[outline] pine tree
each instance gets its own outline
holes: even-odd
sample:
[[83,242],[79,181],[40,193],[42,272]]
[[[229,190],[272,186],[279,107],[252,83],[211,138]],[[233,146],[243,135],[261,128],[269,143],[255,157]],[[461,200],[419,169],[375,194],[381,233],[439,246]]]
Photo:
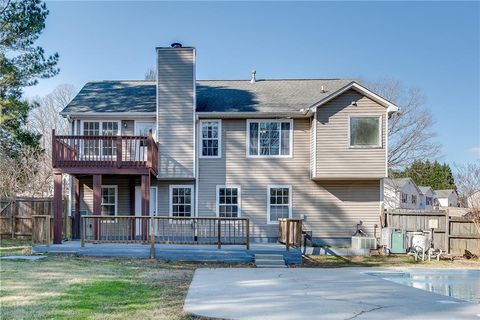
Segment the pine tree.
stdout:
[[33,45],[45,27],[45,20],[48,14],[47,6],[39,0],[0,0],[0,156],[14,158],[19,155],[22,149],[26,147],[38,148],[40,136],[26,128],[28,114],[36,105],[25,100],[22,96],[24,87],[36,85],[39,79],[52,77],[60,71],[56,66],[58,61],[58,53],[46,57],[43,48]]
[[399,171],[392,174],[395,177],[410,177],[417,185],[426,186],[431,186],[434,190],[445,189],[456,189],[455,183],[451,168],[447,163],[441,164],[437,161],[432,162],[428,161],[415,160],[414,162],[403,171]]

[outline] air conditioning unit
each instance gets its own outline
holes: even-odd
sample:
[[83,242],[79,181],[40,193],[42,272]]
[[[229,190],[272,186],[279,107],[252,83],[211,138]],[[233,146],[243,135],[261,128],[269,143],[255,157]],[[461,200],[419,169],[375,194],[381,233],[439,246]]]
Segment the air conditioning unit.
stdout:
[[352,237],[351,241],[351,245],[352,249],[377,249],[377,245],[376,238],[370,237]]

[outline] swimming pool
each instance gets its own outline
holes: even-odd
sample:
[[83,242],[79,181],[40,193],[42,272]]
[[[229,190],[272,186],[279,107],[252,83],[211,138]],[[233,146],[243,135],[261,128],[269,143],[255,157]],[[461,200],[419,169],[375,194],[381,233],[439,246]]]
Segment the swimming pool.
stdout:
[[446,270],[438,269],[418,269],[408,269],[408,270],[396,272],[373,272],[369,274],[377,276],[390,281],[443,295],[453,297],[459,299],[476,303],[480,303],[480,270],[457,270],[450,269]]

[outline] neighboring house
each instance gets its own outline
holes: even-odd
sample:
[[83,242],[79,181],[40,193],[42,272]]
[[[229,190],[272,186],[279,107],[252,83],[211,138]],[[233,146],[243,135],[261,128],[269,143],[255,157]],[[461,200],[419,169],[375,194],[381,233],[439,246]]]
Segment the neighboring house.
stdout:
[[411,178],[385,178],[384,181],[384,208],[388,210],[399,209],[420,209],[420,200],[422,193],[415,183]]
[[88,82],[61,113],[70,120],[71,137],[54,137],[53,157],[55,189],[55,242],[60,242],[61,200],[59,193],[62,173],[71,175],[75,192],[71,206],[76,219],[82,210],[89,214],[104,215],[149,215],[195,217],[242,217],[250,219],[251,241],[277,241],[279,218],[304,218],[304,228],[313,232],[313,236],[333,242],[348,238],[355,232],[357,223],[361,220],[367,232],[373,235],[374,226],[379,220],[383,190],[382,180],[387,174],[387,130],[389,116],[398,110],[396,106],[352,80],[322,79],[257,80],[254,75],[249,80],[196,80],[195,48],[178,46],[156,48],[158,80],[154,81],[108,81]]
[[435,199],[439,207],[458,207],[458,196],[454,189],[446,189],[444,190],[435,190]]
[[419,209],[430,210],[432,210],[434,205],[435,193],[433,189],[429,186],[418,186],[418,188],[421,192],[420,196]]

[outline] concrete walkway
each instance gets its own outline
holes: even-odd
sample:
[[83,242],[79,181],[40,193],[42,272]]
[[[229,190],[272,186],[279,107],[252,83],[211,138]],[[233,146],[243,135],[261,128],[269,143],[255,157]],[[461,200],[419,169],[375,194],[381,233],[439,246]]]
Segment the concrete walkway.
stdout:
[[[301,250],[293,248],[286,252],[285,245],[273,244],[255,244],[250,245],[250,250],[246,250],[245,245],[225,245],[218,249],[216,245],[184,245],[162,244],[155,244],[155,258],[158,259],[180,261],[195,261],[216,262],[239,263],[250,263],[254,261],[254,256],[256,253],[269,254],[282,254],[287,264],[301,264]],[[68,241],[58,245],[52,245],[48,246],[44,245],[34,246],[32,250],[35,253],[53,253],[72,254],[84,256],[101,257],[136,258],[149,258],[150,252],[150,244],[126,244],[108,243],[96,244],[88,243],[82,248],[79,241]]]
[[233,269],[197,269],[189,289],[184,306],[185,311],[193,314],[217,318],[240,319],[359,319],[379,320],[392,319],[436,319],[480,319],[480,305],[394,283],[365,273],[379,271],[371,268],[311,269]]

